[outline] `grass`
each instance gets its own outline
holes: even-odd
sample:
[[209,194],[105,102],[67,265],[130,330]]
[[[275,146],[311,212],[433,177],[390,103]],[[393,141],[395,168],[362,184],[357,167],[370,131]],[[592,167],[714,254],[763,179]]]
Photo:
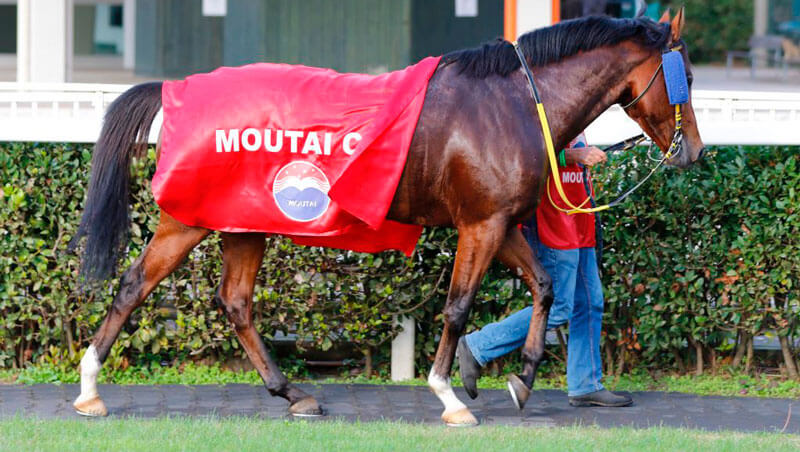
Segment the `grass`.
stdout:
[[[744,450],[800,450],[800,436],[774,433],[709,432],[661,427],[646,429],[621,428],[603,429],[582,426],[547,428],[500,426],[483,426],[473,429],[449,429],[443,426],[410,424],[397,422],[350,423],[333,420],[321,422],[266,420],[251,418],[200,418],[44,420],[18,417],[0,421],[0,450],[270,450],[421,450],[556,450],[560,451],[691,450],[735,451]],[[800,382],[737,375],[693,377],[689,376],[666,376],[655,381],[645,372],[607,380],[607,386],[620,390],[666,390],[703,394],[790,397],[800,397]],[[235,372],[216,366],[203,366],[189,363],[179,368],[154,365],[113,371],[106,369],[101,374],[101,381],[122,384],[211,384],[234,383],[262,384],[256,372]],[[54,366],[38,365],[19,371],[0,369],[0,383],[72,383],[80,381],[75,369],[61,369]],[[392,383],[380,378],[351,377],[313,381],[327,383],[350,383],[383,384]],[[537,379],[536,388],[564,389],[564,378]],[[479,386],[483,388],[505,388],[505,378],[482,377]],[[424,379],[415,379],[402,384],[425,385]]]
[[335,450],[339,451],[360,450],[532,450],[543,451],[619,451],[632,450],[664,451],[673,450],[688,451],[703,450],[726,451],[778,450],[794,451],[800,449],[800,436],[772,433],[705,432],[696,430],[664,428],[637,429],[627,428],[604,429],[576,426],[572,427],[542,428],[499,426],[483,426],[471,429],[450,429],[443,426],[410,424],[395,422],[348,423],[339,421],[312,422],[272,420],[260,420],[252,418],[186,418],[71,420],[44,420],[25,418],[14,418],[0,422],[0,450],[57,450],[61,451],[110,450],[144,451],[163,450],[275,450],[284,451]]
[[[800,398],[800,382],[763,375],[754,376],[725,372],[715,376],[666,375],[654,380],[647,372],[637,372],[616,378],[606,378],[604,382],[609,389],[627,391],[671,391],[707,395]],[[179,367],[162,367],[156,364],[148,366],[132,366],[124,370],[103,370],[98,381],[102,383],[133,384],[215,384],[238,383],[261,385],[261,379],[255,371],[237,372],[223,369],[219,365],[207,366],[188,363]],[[79,383],[79,375],[74,368],[62,368],[50,365],[36,365],[20,370],[0,369],[0,383],[20,383],[24,384],[47,383]],[[357,376],[311,380],[295,379],[293,381],[310,381],[321,383],[401,384],[410,385],[427,385],[426,381],[420,378],[400,383],[389,381],[385,378]],[[535,385],[536,389],[566,389],[565,377],[561,376],[537,379]],[[506,377],[494,377],[484,376],[479,381],[479,389],[506,389]],[[453,385],[461,386],[457,376],[453,378]]]

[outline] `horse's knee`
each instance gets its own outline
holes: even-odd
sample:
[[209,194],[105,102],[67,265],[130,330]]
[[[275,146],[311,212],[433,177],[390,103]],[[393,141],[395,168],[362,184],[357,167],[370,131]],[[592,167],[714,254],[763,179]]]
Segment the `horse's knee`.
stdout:
[[536,276],[536,282],[540,288],[546,288],[552,291],[552,279],[550,275],[545,271],[540,271]]
[[445,307],[443,313],[446,326],[452,331],[460,333],[466,327],[469,311],[469,304],[466,300],[462,299],[460,300],[456,300],[452,303],[448,303]]
[[545,306],[549,308],[552,304],[554,298],[554,294],[552,280],[550,276],[545,272],[542,274],[537,276],[537,284],[539,291],[540,296]]

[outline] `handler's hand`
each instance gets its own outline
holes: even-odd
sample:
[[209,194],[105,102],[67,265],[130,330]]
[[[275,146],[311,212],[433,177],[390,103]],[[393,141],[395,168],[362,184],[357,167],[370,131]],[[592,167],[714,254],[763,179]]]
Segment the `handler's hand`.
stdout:
[[595,146],[587,146],[589,147],[575,148],[569,148],[565,149],[565,157],[567,164],[572,164],[577,163],[582,164],[585,166],[591,167],[599,163],[603,163],[607,161],[607,154]]

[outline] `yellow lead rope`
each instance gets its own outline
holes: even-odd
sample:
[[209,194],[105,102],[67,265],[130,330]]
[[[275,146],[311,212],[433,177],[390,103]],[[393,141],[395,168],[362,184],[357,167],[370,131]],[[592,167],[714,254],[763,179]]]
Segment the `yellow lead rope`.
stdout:
[[548,197],[554,208],[570,215],[577,213],[592,213],[606,210],[610,208],[608,204],[591,208],[582,207],[589,201],[590,196],[578,206],[573,205],[564,192],[559,178],[557,159],[553,144],[549,126],[543,104],[537,101],[536,105],[545,141],[547,155],[550,165],[552,175],[547,177],[553,180],[557,191],[562,200],[570,209],[565,209],[558,206],[554,203],[550,195],[549,184],[549,180],[546,189],[548,193]]
[[[652,168],[649,174],[632,188],[610,203],[600,206],[589,208],[582,207],[591,199],[591,193],[580,205],[576,206],[569,200],[564,192],[559,175],[557,159],[548,122],[543,104],[538,94],[532,73],[518,44],[515,40],[512,44],[528,80],[530,92],[535,102],[546,146],[546,152],[552,174],[548,177],[546,189],[548,193],[548,197],[553,207],[570,215],[577,213],[589,213],[600,212],[620,203],[654,174],[657,169],[672,156],[674,151],[676,156],[680,149],[680,141],[682,137],[682,119],[680,103],[675,105],[675,117],[676,123],[672,141],[668,150],[656,166]],[[569,208],[565,209],[556,205],[550,193],[549,181],[552,177],[556,190],[563,201]],[[646,89],[632,102],[622,108],[626,108],[637,102],[651,86],[662,67],[661,63],[651,79]],[[676,46],[669,50],[673,51],[679,50],[681,46]]]

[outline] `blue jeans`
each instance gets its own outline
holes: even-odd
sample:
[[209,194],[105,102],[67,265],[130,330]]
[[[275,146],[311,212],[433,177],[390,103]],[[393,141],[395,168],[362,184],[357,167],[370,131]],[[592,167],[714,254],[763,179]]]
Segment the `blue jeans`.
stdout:
[[[553,280],[554,301],[549,314],[547,328],[551,329],[569,322],[567,373],[568,396],[578,396],[604,389],[602,382],[602,365],[600,355],[600,338],[603,308],[603,297],[594,248],[586,248],[563,250],[550,248],[537,241],[533,244],[541,263]],[[475,358],[481,366],[522,346],[527,336],[532,314],[532,307],[527,307],[498,322],[493,323],[466,336],[466,342]]]

